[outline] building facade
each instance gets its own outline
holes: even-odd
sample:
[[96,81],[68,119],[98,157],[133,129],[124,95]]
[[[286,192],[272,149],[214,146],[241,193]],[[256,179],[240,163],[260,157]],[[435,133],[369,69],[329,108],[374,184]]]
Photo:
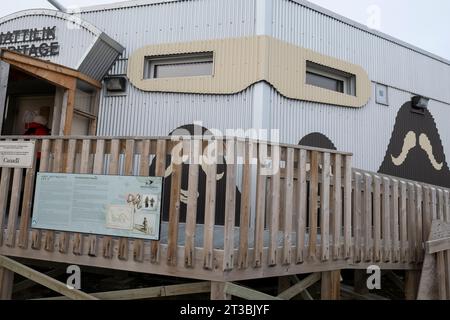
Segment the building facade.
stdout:
[[[205,128],[226,131],[230,129],[278,129],[281,142],[292,144],[305,144],[354,152],[354,167],[444,186],[450,186],[450,175],[445,156],[450,150],[450,127],[446,125],[450,104],[450,62],[349,20],[302,0],[140,0],[86,8],[72,14],[48,10],[25,11],[0,19],[1,47],[71,68],[103,83],[98,99],[79,94],[74,107],[82,117],[85,104],[94,104],[95,133],[100,136],[165,136],[180,127],[196,123]],[[39,104],[55,104],[64,97],[52,91],[34,93],[30,91],[26,96],[49,98]],[[5,102],[10,101],[9,109],[26,104],[17,92],[8,91]],[[89,134],[88,126],[74,125],[78,134]],[[429,99],[426,107],[411,98],[419,96]],[[12,96],[21,103],[11,104]]]

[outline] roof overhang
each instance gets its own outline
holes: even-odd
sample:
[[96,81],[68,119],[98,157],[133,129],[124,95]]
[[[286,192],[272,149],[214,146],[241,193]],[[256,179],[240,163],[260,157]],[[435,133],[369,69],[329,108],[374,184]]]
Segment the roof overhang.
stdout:
[[77,81],[81,81],[89,85],[98,89],[102,86],[100,82],[76,70],[60,65],[51,62],[45,61],[12,51],[4,49],[0,49],[0,60],[9,64],[13,67],[33,76],[49,82],[55,85],[67,89],[72,90],[76,89]]

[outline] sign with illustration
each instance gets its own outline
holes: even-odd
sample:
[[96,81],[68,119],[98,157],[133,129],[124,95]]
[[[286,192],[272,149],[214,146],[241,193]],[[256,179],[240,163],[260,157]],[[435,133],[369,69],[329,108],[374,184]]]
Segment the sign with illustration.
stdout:
[[15,168],[32,168],[34,160],[35,148],[35,141],[0,141],[0,167]]
[[83,233],[153,240],[159,240],[162,203],[163,178],[157,177],[139,177],[69,174],[38,173],[37,177],[36,190],[32,223],[32,228]]

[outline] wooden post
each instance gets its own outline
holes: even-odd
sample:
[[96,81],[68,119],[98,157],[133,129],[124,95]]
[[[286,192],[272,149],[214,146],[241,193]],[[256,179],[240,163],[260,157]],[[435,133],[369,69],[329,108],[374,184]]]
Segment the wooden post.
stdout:
[[332,271],[322,272],[321,291],[321,299],[324,300],[339,300],[340,298],[340,270],[336,270]]
[[11,271],[5,268],[0,267],[0,300],[11,300],[12,296],[13,289],[14,273]]
[[405,299],[408,300],[417,300],[418,290],[420,278],[420,274],[419,271],[415,270],[407,270],[409,271],[405,271]]
[[65,122],[61,129],[62,130],[64,135],[67,136],[71,135],[72,131],[72,126],[74,110],[75,98],[76,91],[75,87],[75,83],[73,89],[67,89],[64,96],[64,100],[65,106],[63,106],[62,119],[60,120]]
[[4,114],[6,108],[7,96],[8,81],[9,77],[10,66],[7,62],[0,61],[0,136],[2,133],[2,128],[3,124]]
[[231,296],[230,295],[226,293],[225,288],[226,283],[224,282],[211,282],[211,300],[231,300]]
[[366,270],[355,270],[354,273],[354,292],[360,294],[364,295],[369,293],[369,289],[367,287],[367,274]]

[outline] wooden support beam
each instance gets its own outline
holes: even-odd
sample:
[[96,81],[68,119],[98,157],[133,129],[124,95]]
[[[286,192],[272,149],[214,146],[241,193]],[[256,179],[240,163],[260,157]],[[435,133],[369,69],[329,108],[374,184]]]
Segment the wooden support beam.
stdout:
[[366,270],[354,270],[354,287],[355,293],[361,294],[365,294],[369,293],[369,289],[367,287],[367,278],[368,278]]
[[97,300],[97,298],[78,290],[74,289],[69,289],[66,284],[64,284],[39,272],[34,270],[11,259],[4,256],[0,256],[0,266],[31,280],[48,288],[72,299],[79,300]]
[[0,300],[11,300],[13,291],[12,292],[14,277],[14,273],[11,271],[7,269],[0,266]]
[[405,299],[408,300],[416,300],[418,295],[418,291],[420,278],[420,272],[416,270],[407,270],[405,276]]
[[210,285],[211,299],[212,300],[218,300],[220,301],[231,300],[231,295],[226,293],[225,289],[226,283],[224,282],[216,282],[212,281]]
[[248,300],[281,300],[280,298],[276,297],[245,287],[241,286],[229,282],[225,284],[225,291],[227,294]]
[[[91,293],[92,296],[102,300],[138,300],[154,298],[187,295],[205,293],[210,292],[211,287],[209,282],[197,282],[195,283],[190,283],[175,285],[145,288],[105,292]],[[38,299],[36,300],[67,300],[67,297],[61,296],[63,297],[57,297]]]
[[332,271],[322,272],[322,277],[321,275],[322,280],[321,285],[321,299],[324,300],[339,300],[340,298],[340,270],[334,270],[336,271]]
[[0,61],[0,134],[1,136],[5,109],[6,109],[7,95],[8,82],[9,78],[10,66],[7,62]]
[[289,300],[296,296],[314,284],[321,279],[321,273],[315,273],[307,277],[293,286],[284,291],[277,296],[279,298]]
[[63,106],[63,110],[65,110],[64,118],[62,120],[66,119],[65,120],[65,122],[62,128],[63,128],[63,132],[65,136],[70,136],[72,132],[72,126],[74,110],[75,100],[75,88],[71,89],[66,90],[64,100],[65,106]]
[[[16,293],[33,287],[38,284],[37,283],[29,279],[20,282],[14,285],[13,292],[14,293]],[[61,269],[54,269],[44,274],[47,276],[53,278],[55,278],[63,274],[65,274],[65,270]]]

